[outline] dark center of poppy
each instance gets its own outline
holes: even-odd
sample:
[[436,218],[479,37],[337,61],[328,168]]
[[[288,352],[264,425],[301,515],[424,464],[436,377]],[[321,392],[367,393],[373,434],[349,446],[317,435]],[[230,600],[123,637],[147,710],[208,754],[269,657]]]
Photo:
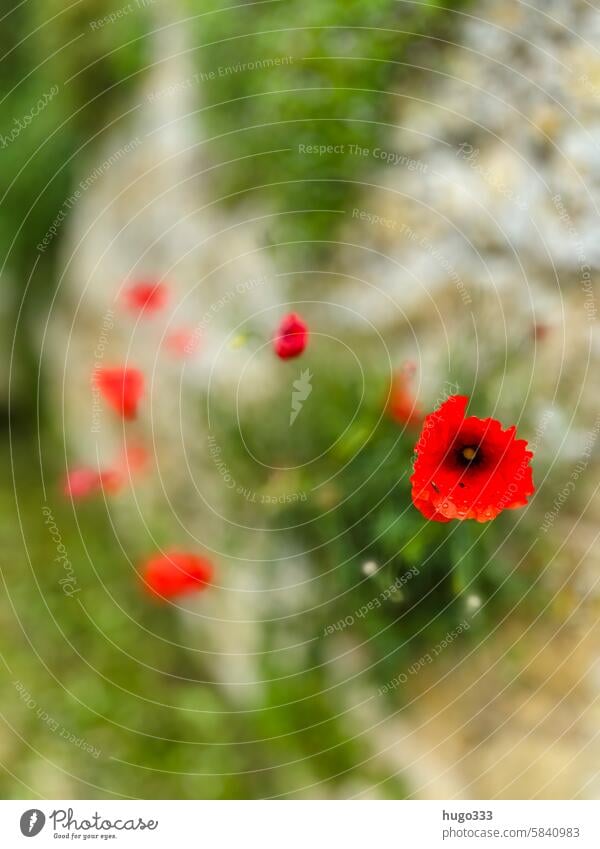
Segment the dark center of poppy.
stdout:
[[481,453],[478,445],[466,445],[459,448],[457,454],[458,460],[461,465],[467,467],[478,464],[481,460]]

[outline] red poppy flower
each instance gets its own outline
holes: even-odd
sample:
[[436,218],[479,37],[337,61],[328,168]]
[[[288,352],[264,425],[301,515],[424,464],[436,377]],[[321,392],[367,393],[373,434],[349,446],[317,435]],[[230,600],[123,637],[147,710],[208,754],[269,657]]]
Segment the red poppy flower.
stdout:
[[164,308],[168,299],[168,290],[166,285],[156,280],[142,280],[129,287],[125,292],[123,298],[126,307],[132,311],[150,312],[157,312]]
[[414,396],[411,384],[414,368],[413,363],[408,363],[393,375],[387,406],[388,415],[400,424],[413,427],[421,425],[423,419],[423,414]]
[[143,567],[142,574],[148,591],[154,595],[164,599],[169,599],[180,595],[203,590],[212,581],[214,569],[211,562],[207,558],[194,554],[173,550],[155,556],[148,560]]
[[109,405],[125,419],[136,419],[138,406],[144,391],[144,376],[138,369],[117,367],[118,368],[102,368],[97,370],[94,375],[95,384]]
[[283,359],[293,358],[301,354],[305,350],[308,340],[308,328],[304,321],[296,313],[290,313],[283,318],[280,324],[276,335],[273,341],[275,351],[278,356]]
[[530,463],[533,454],[529,451],[525,440],[515,438],[516,426],[504,430],[498,421],[492,418],[464,417],[469,398],[457,395],[449,398],[434,412],[427,416],[419,439],[415,447],[416,457],[411,478],[413,503],[426,518],[444,522],[454,519],[474,519],[482,523],[493,519],[504,509],[512,509],[524,506],[535,490]]

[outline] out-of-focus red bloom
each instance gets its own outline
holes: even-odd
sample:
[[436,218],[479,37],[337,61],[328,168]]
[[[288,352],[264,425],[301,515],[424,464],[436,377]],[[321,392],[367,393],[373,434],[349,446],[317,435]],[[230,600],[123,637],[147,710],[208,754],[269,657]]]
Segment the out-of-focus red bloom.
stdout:
[[165,307],[168,300],[168,289],[166,285],[156,280],[142,280],[126,288],[123,297],[124,303],[129,310],[137,312],[144,312],[151,313],[160,311]]
[[142,576],[148,590],[154,595],[163,599],[168,599],[181,595],[204,590],[212,581],[214,570],[211,562],[206,558],[195,554],[174,550],[153,556],[143,565]]
[[149,453],[143,445],[134,443],[126,446],[121,456],[113,465],[103,469],[97,469],[87,466],[78,467],[69,472],[64,479],[62,488],[64,495],[77,500],[92,496],[101,491],[107,494],[115,494],[124,489],[132,475],[142,473],[146,468],[149,461]]
[[110,468],[101,471],[98,475],[98,485],[103,491],[109,494],[115,494],[122,490],[125,485],[125,478],[121,471],[117,468]]
[[122,489],[124,482],[122,474],[116,469],[97,470],[90,467],[79,467],[68,473],[63,482],[63,494],[75,500],[81,500],[97,494],[102,491],[110,494],[114,494]]
[[411,478],[413,503],[426,518],[441,522],[469,519],[485,522],[495,518],[502,510],[523,507],[535,490],[530,463],[533,453],[527,450],[527,441],[515,438],[517,428],[513,425],[505,431],[497,420],[491,418],[465,417],[468,397],[455,395],[449,398],[434,412],[426,416],[423,429],[415,448],[416,457]]
[[400,424],[415,427],[420,426],[423,420],[423,413],[414,396],[412,389],[412,379],[415,369],[414,364],[408,362],[398,371],[394,373],[387,404],[387,411],[389,416]]
[[125,419],[134,419],[137,415],[138,406],[144,391],[144,376],[138,369],[117,367],[118,368],[102,368],[97,370],[94,375],[94,383],[108,404]]
[[67,474],[63,482],[63,494],[74,499],[82,499],[88,497],[96,492],[99,486],[99,472],[89,467],[80,467],[74,469]]
[[197,331],[187,328],[177,328],[167,334],[164,344],[166,349],[173,354],[180,357],[184,357],[191,356],[198,351],[200,344],[200,338]]
[[140,443],[129,443],[125,448],[118,465],[125,475],[132,473],[139,473],[145,471],[149,463],[150,455],[145,446]]
[[545,323],[535,323],[532,327],[532,335],[535,341],[544,341],[551,332],[552,327]]
[[279,327],[273,341],[275,351],[278,356],[283,359],[293,358],[301,354],[305,350],[308,340],[309,333],[308,328],[304,321],[295,313],[290,313],[284,317],[280,323]]

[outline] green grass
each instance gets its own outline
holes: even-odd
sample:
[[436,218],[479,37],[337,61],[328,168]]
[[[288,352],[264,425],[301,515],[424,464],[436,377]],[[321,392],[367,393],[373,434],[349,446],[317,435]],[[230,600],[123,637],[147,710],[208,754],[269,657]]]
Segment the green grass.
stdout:
[[[366,741],[352,740],[338,703],[322,692],[328,685],[323,668],[298,674],[291,684],[280,671],[266,687],[261,700],[247,713],[229,699],[225,690],[211,681],[201,655],[168,645],[166,639],[185,644],[185,636],[172,612],[149,601],[139,589],[134,571],[119,543],[103,501],[81,504],[75,513],[58,493],[59,463],[44,463],[47,492],[42,491],[33,442],[20,439],[13,447],[13,465],[4,450],[0,494],[3,593],[0,602],[3,709],[4,721],[0,738],[3,753],[0,792],[3,798],[46,796],[170,798],[260,798],[298,791],[305,785],[322,783],[321,792],[335,795],[337,787],[354,775],[369,783],[387,778],[376,765],[360,769],[357,765],[370,755]],[[44,509],[50,510],[75,576],[77,593],[69,598],[58,581],[66,575],[63,562],[57,562],[56,530],[52,539]],[[397,797],[405,793],[402,780],[393,780],[385,792]],[[98,757],[67,739],[67,734],[100,752]],[[56,446],[45,443],[44,457],[57,456]]]

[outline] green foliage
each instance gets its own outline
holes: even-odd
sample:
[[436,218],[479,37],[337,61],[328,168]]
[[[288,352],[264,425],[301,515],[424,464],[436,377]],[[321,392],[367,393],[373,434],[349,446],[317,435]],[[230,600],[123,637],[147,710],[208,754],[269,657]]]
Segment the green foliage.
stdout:
[[[96,30],[90,24],[105,16],[115,8],[111,0],[89,0],[85,3],[65,4],[60,0],[19,3],[3,19],[0,28],[0,78],[4,95],[0,105],[0,155],[0,254],[19,290],[23,290],[37,253],[35,246],[43,238],[69,194],[82,158],[89,155],[88,146],[97,144],[97,137],[118,113],[129,85],[128,77],[143,67],[146,46],[142,37],[147,29],[147,14],[140,10]],[[40,288],[51,289],[47,265],[38,278]],[[45,94],[48,99],[41,109],[38,105]]]
[[[60,496],[55,482],[59,476],[57,445],[43,438],[43,453],[47,492],[42,491],[27,443],[14,441],[10,463],[7,449],[0,457],[3,484],[0,488],[0,533],[5,596],[0,608],[0,627],[7,636],[2,645],[3,715],[12,728],[3,763],[13,773],[0,776],[2,798],[57,794],[70,797],[211,798],[261,798],[296,792],[322,783],[328,795],[352,775],[373,784],[387,777],[377,766],[361,767],[371,752],[347,732],[338,702],[328,697],[325,672],[316,668],[291,681],[264,668],[264,697],[258,708],[244,712],[238,703],[230,701],[226,689],[213,685],[201,651],[185,651],[186,638],[173,609],[148,602],[138,583],[134,565],[122,545],[102,502],[80,503],[76,512]],[[43,510],[49,510],[75,576],[77,593],[68,596],[59,582],[67,573]],[[392,780],[387,790],[395,799],[406,793],[401,780]],[[100,752],[96,755],[68,741],[62,730]],[[30,695],[35,705],[28,708],[20,694],[19,685]]]
[[[367,364],[366,389],[330,352],[321,350],[318,357],[327,362],[327,369],[319,368],[314,351],[304,356],[302,366],[314,372],[314,389],[292,430],[278,421],[278,410],[289,411],[289,381],[282,382],[269,402],[269,418],[252,409],[239,422],[230,409],[219,409],[212,424],[222,436],[226,460],[233,476],[245,486],[258,479],[263,489],[306,492],[306,500],[287,502],[271,520],[271,528],[294,528],[299,551],[310,552],[308,559],[318,591],[319,606],[306,624],[307,632],[324,647],[334,633],[345,633],[370,648],[372,682],[380,686],[428,654],[458,628],[462,647],[473,645],[508,616],[538,609],[543,592],[537,583],[545,561],[540,547],[531,552],[531,527],[519,521],[520,513],[507,510],[492,522],[427,522],[412,504],[409,479],[418,430],[398,424],[384,410],[388,382]],[[264,469],[266,464],[293,471],[274,473]],[[363,571],[367,562],[378,566],[374,575]],[[317,663],[325,657],[317,651]]]
[[[409,50],[419,44],[426,45],[429,61],[436,46],[435,37],[446,34],[455,17],[447,9],[464,7],[465,0],[405,4],[396,0],[345,0],[298,0],[294,2],[257,2],[233,7],[223,0],[213,3],[213,12],[195,17],[199,60],[203,75],[200,90],[201,120],[213,138],[211,153],[222,166],[217,172],[219,191],[238,200],[249,195],[275,212],[268,232],[271,242],[331,239],[342,216],[334,213],[347,210],[364,177],[380,163],[373,154],[377,147],[390,148],[390,128],[404,96],[408,95],[416,71],[405,65]],[[301,152],[300,144],[320,147],[321,153]],[[309,253],[319,254],[318,244],[304,246]]]

